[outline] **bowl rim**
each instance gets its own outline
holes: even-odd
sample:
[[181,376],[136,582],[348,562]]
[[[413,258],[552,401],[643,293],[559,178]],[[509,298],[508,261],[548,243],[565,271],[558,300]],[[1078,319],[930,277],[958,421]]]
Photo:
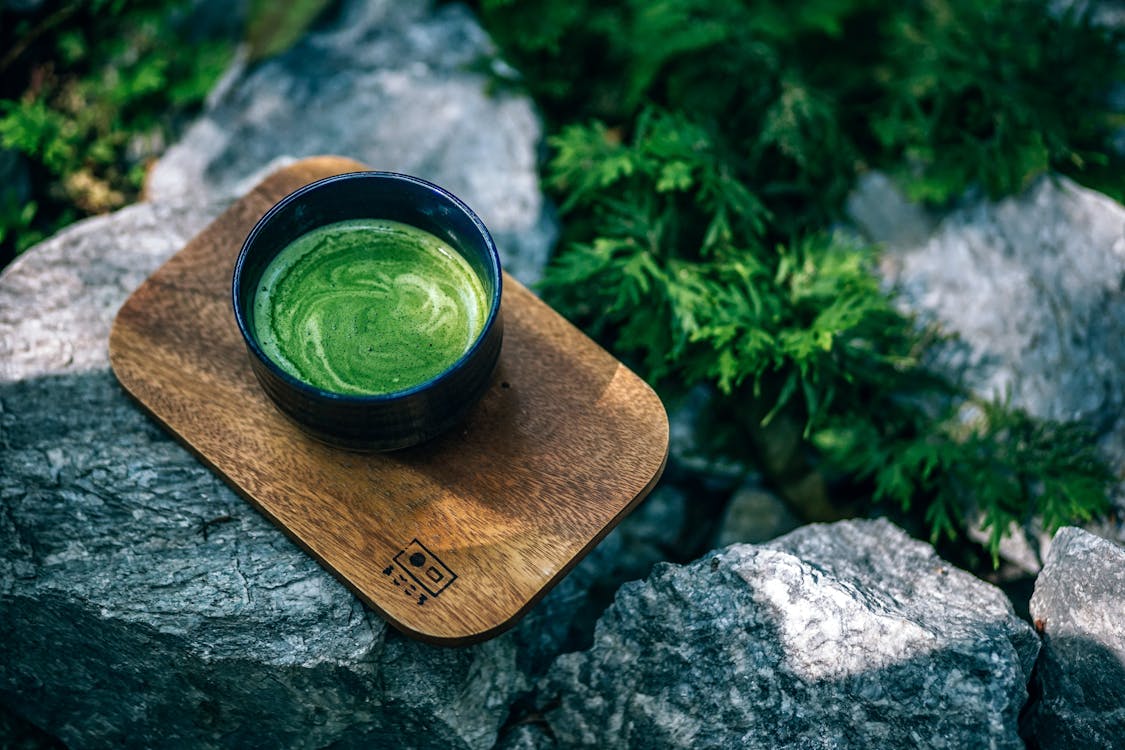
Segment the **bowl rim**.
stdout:
[[[421,392],[429,390],[442,381],[449,379],[465,368],[484,344],[499,315],[501,304],[503,276],[498,250],[489,231],[477,214],[463,201],[451,192],[431,182],[411,175],[387,171],[366,170],[343,173],[318,180],[298,188],[273,205],[255,224],[244,241],[236,261],[232,277],[232,304],[237,326],[243,339],[254,355],[270,372],[288,386],[315,398],[341,404],[351,403],[360,404],[388,403],[402,400]],[[286,371],[267,355],[250,332],[248,321],[242,310],[240,288],[240,281],[253,242],[273,218],[294,203],[332,183],[372,179],[408,183],[429,191],[450,202],[468,218],[483,238],[488,252],[488,271],[496,276],[488,314],[480,332],[469,347],[453,364],[427,380],[404,389],[380,394],[348,394],[322,389],[298,378]]]

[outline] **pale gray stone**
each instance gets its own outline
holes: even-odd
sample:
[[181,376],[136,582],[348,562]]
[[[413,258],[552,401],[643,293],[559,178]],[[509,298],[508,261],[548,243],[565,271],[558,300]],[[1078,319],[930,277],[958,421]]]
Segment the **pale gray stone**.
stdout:
[[[998,202],[976,201],[945,216],[932,234],[920,241],[900,244],[864,216],[854,216],[871,238],[886,245],[881,270],[907,308],[958,336],[956,343],[940,349],[934,365],[987,397],[1011,395],[1012,403],[1036,416],[1060,420],[1081,419],[1116,445],[1125,439],[1125,309],[1125,208],[1106,196],[1084,188],[1062,176],[1040,178],[1025,194]],[[1116,453],[1117,465],[1125,469],[1125,452]]]
[[376,169],[414,174],[451,190],[477,212],[494,235],[506,269],[526,284],[539,280],[557,233],[555,221],[539,190],[537,160],[542,125],[527,96],[493,90],[483,69],[495,61],[495,48],[476,20],[460,5],[431,6],[426,0],[403,2],[347,0],[332,19],[314,29],[285,54],[250,67],[240,62],[228,73],[202,115],[152,169],[145,189],[150,199],[163,201],[239,195],[266,173],[295,158],[328,153],[351,157]]
[[539,698],[551,731],[561,747],[760,748],[974,747],[1023,748],[1016,724],[1039,643],[1030,627],[1013,615],[1011,605],[998,589],[948,565],[927,545],[912,539],[894,525],[882,520],[807,526],[764,546],[735,545],[687,566],[661,565],[646,581],[625,585],[599,624],[591,650],[559,657]]
[[225,205],[214,201],[200,204],[139,204],[122,210],[109,219],[98,217],[79,222],[20,256],[3,273],[0,289],[0,383],[43,375],[84,372],[108,367],[108,337],[114,315],[134,288],[221,212]]
[[1059,530],[1046,563],[1038,577],[1030,606],[1032,617],[1044,640],[1036,674],[1041,694],[1033,712],[1032,727],[1038,746],[1046,750],[1082,747],[1125,748],[1125,548],[1075,527]]

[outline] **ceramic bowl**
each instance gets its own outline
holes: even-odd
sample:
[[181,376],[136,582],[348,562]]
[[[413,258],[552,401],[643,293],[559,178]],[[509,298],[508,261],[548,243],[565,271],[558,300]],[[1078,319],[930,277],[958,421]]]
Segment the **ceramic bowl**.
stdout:
[[[300,188],[277,203],[257,223],[247,237],[236,262],[232,286],[234,316],[249,353],[251,368],[268,397],[304,431],[323,442],[353,450],[386,451],[415,445],[435,437],[459,422],[487,389],[500,352],[502,337],[501,303],[502,275],[497,249],[485,225],[467,205],[445,189],[416,177],[388,172],[357,172],[330,177]],[[277,253],[300,236],[322,226],[349,219],[387,219],[411,225],[437,236],[460,253],[482,281],[488,300],[487,317],[481,333],[459,359],[432,379],[396,392],[378,395],[351,395],[324,390],[303,381],[283,369],[264,352],[252,330],[253,301],[264,270]]]

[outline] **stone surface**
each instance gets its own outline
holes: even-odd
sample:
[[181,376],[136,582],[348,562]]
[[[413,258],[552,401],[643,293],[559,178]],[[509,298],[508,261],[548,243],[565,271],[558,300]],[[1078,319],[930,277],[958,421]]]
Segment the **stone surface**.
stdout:
[[1041,695],[1033,713],[1032,726],[1037,742],[1043,750],[1083,747],[1125,748],[1125,549],[1077,528],[1069,527],[1058,531],[1045,566],[1037,578],[1030,606],[1032,616],[1044,639],[1037,672]]
[[549,665],[568,636],[585,588],[601,575],[598,561],[579,568],[514,631],[477,647],[456,650],[431,648],[398,635],[131,404],[108,370],[107,339],[113,316],[129,293],[258,177],[272,157],[334,151],[386,168],[412,172],[453,189],[479,208],[525,279],[546,253],[555,232],[538,191],[534,154],[540,126],[525,97],[487,97],[483,77],[464,68],[491,53],[488,40],[464,7],[352,2],[290,53],[250,70],[234,70],[204,116],[156,168],[150,187],[151,202],[77,224],[24,254],[0,276],[0,702],[60,737],[69,746],[323,746],[491,747],[516,700]]
[[4,271],[0,285],[0,383],[41,376],[104,370],[108,367],[108,336],[114,315],[131,291],[225,208],[222,203],[171,205],[140,204],[121,210],[110,219],[94,218],[72,225],[61,234],[28,250]]
[[492,44],[475,19],[459,4],[432,8],[423,0],[404,2],[350,0],[285,54],[248,68],[238,62],[213,94],[203,115],[161,159],[150,173],[145,192],[155,202],[239,195],[283,161],[329,152],[356,159],[376,169],[409,173],[442,185],[467,202],[482,218],[495,237],[505,268],[527,284],[539,280],[558,229],[538,187],[537,155],[541,134],[539,119],[526,96],[490,91],[490,82],[481,68],[498,65]]
[[539,702],[559,747],[764,748],[965,747],[1023,748],[1016,724],[1039,643],[1030,627],[1015,617],[1001,591],[943,562],[930,548],[883,520],[807,526],[764,546],[736,545],[687,566],[659,566],[647,581],[625,585],[599,624],[592,649],[558,658]]
[[713,546],[717,548],[736,543],[759,543],[768,541],[797,528],[801,523],[783,500],[755,483],[750,483],[739,488],[729,500],[716,534]]
[[[902,241],[894,220],[876,208],[894,205],[905,224],[914,223],[916,211],[900,200],[886,197],[895,190],[885,178],[864,180],[849,202],[852,218],[869,239],[886,244],[881,270],[888,283],[898,291],[903,307],[958,337],[936,349],[933,365],[986,397],[1010,395],[1012,404],[1042,418],[1082,421],[1097,433],[1104,457],[1125,480],[1125,296],[1125,208],[1108,197],[1082,187],[1061,176],[1041,178],[1022,195],[997,202],[975,201],[946,215],[927,238]],[[1125,481],[1116,489],[1116,505],[1125,511]],[[1104,530],[1125,538],[1125,528]]]
[[924,243],[928,240],[936,225],[936,218],[922,206],[910,202],[886,174],[879,172],[869,172],[860,176],[853,190],[848,196],[845,208],[847,212],[859,225],[868,238],[890,247],[907,247]]
[[105,341],[113,315],[132,287],[208,220],[213,212],[144,204],[77,225],[24,255],[0,277],[0,340],[5,347],[0,393],[0,700],[74,747],[132,744],[315,746],[392,742],[412,747],[488,747],[528,679],[517,665],[517,650],[535,646],[550,655],[549,633],[515,633],[468,650],[435,649],[406,639],[394,632],[136,408],[108,372]]

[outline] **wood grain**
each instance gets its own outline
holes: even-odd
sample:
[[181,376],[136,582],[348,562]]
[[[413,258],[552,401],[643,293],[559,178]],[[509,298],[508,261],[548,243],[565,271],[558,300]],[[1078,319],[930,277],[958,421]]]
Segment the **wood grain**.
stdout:
[[235,204],[139,287],[118,313],[109,341],[111,365],[122,386],[154,417],[241,494],[399,630],[435,644],[462,645],[495,636],[514,623],[648,493],[661,474],[667,454],[668,424],[662,403],[642,380],[510,277],[504,276],[504,342],[499,364],[488,392],[462,425],[433,442],[398,453],[366,455],[333,449],[308,438],[276,410],[255,382],[231,309],[230,286],[234,262],[245,236],[264,212],[295,188],[326,176],[365,168],[360,164],[332,156],[307,159],[273,174]]

